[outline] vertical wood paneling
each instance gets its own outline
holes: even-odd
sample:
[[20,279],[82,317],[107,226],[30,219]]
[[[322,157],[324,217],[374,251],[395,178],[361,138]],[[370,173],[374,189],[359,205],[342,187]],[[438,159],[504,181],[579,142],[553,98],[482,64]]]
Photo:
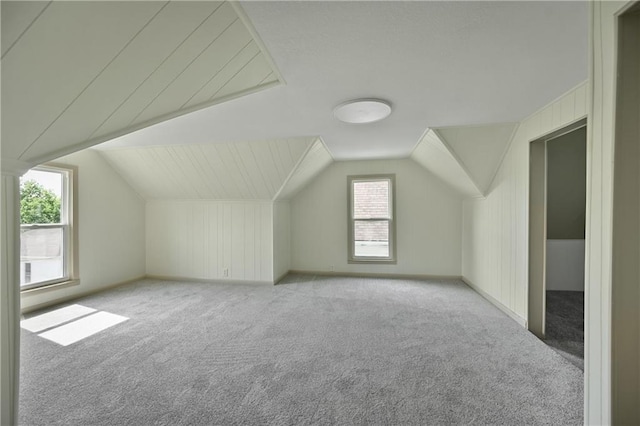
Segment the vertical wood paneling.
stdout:
[[225,204],[217,204],[218,219],[217,224],[217,247],[218,259],[217,268],[214,273],[210,277],[221,277],[223,274],[223,266],[225,263],[225,255],[228,251],[225,247]]
[[273,266],[273,270],[274,280],[279,279],[290,270],[291,266],[291,209],[289,200],[279,201],[273,203]]
[[245,204],[244,219],[244,239],[243,243],[244,255],[244,279],[249,280],[256,280],[255,271],[255,249],[254,245],[255,237],[255,205]]
[[[589,176],[587,184],[586,248],[585,307],[586,314],[585,329],[585,373],[590,376],[585,387],[585,420],[592,424],[611,424],[610,352],[611,342],[608,330],[611,325],[610,316],[610,260],[606,258],[607,249],[605,245],[611,232],[608,221],[610,217],[604,204],[605,200],[605,188],[611,190],[612,176],[608,153],[613,148],[610,141],[601,137],[605,128],[612,125],[605,112],[612,109],[612,100],[605,109],[602,104],[613,97],[612,89],[607,90],[604,86],[603,80],[611,81],[612,76],[605,75],[614,68],[613,60],[606,57],[600,42],[606,31],[609,43],[613,42],[613,24],[611,16],[605,18],[601,7],[609,8],[605,4],[598,2],[591,5],[592,15],[592,50],[593,60],[590,76],[593,82],[591,89],[590,127],[588,133],[587,175]],[[606,72],[603,62],[607,63]]]
[[20,278],[18,257],[20,252],[19,247],[19,172],[14,175],[6,174],[3,169],[0,186],[0,203],[1,213],[0,232],[2,248],[0,252],[0,311],[2,320],[0,326],[0,424],[14,425],[18,423],[19,363],[20,357],[20,290],[18,285]]
[[207,261],[207,266],[206,273],[208,277],[217,276],[217,273],[219,266],[220,257],[218,249],[219,245],[218,243],[219,239],[218,234],[218,210],[219,206],[217,204],[207,203],[208,214],[204,221],[208,224],[208,236],[207,245],[208,249],[205,254]]
[[187,233],[190,228],[191,223],[192,224],[187,216],[187,212],[191,206],[189,205],[183,204],[178,206],[178,211],[176,216],[178,220],[177,223],[177,238],[178,244],[174,247],[177,253],[178,263],[178,276],[186,276],[186,272],[188,271],[188,265],[189,259],[186,251],[192,246],[188,244],[189,240]]
[[535,121],[539,120],[539,123],[535,124],[537,126],[544,128],[554,128],[553,119],[553,105],[549,105],[533,117],[530,121],[529,125],[534,125]]
[[575,91],[575,114],[578,116],[587,115],[587,85],[583,85]]
[[[256,276],[262,276],[263,271],[262,270],[262,245],[254,243],[254,267],[256,272]],[[258,209],[254,217],[254,231],[256,238],[254,241],[260,241],[264,238],[263,234],[262,223],[261,216],[262,218],[262,212]]]
[[244,279],[245,277],[243,264],[245,264],[244,237],[244,221],[245,205],[232,204],[231,207],[231,238],[230,242],[231,246],[230,261],[229,265],[231,268],[230,274],[240,279]]
[[[204,276],[204,272],[205,258],[206,254],[204,244],[204,236],[206,232],[207,225],[205,222],[205,217],[204,210],[206,206],[201,203],[194,203],[192,212],[191,219],[194,226],[190,227],[190,238],[192,239],[193,243],[189,249],[190,255],[193,260],[193,268],[195,276]],[[194,229],[200,231],[194,233]]]
[[486,199],[468,199],[464,201],[464,221],[463,248],[464,252],[462,270],[463,276],[523,319],[527,318],[528,224],[528,197],[529,143],[546,134],[563,127],[583,117],[587,105],[579,105],[578,100],[584,104],[587,100],[583,95],[586,87],[584,83],[525,120],[521,123],[498,171]]
[[270,202],[226,202],[202,200],[203,201],[149,201],[146,208],[147,226],[147,273],[151,275],[205,279],[225,279],[223,272],[228,267],[230,280],[264,281],[272,282],[272,218]]
[[270,280],[273,280],[273,224],[272,207],[271,203],[264,203],[259,206],[261,212],[260,217],[260,221],[261,239],[259,240],[260,246],[260,258],[261,262],[260,266],[263,276],[268,276]]

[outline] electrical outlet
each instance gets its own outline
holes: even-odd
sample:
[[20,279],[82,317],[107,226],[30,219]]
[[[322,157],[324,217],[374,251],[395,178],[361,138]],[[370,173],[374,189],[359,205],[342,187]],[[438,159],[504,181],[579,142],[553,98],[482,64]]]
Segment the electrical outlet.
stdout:
[[223,277],[229,277],[229,268],[224,268],[223,271]]

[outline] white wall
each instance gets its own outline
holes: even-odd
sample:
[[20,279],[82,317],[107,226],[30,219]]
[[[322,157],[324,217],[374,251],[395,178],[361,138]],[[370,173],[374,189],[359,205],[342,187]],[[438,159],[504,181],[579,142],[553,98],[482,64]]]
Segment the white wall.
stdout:
[[42,289],[22,294],[22,308],[26,309],[90,292],[118,283],[145,276],[144,260],[145,244],[144,202],[133,190],[106,162],[96,151],[85,150],[53,161],[56,163],[76,166],[78,170],[78,201],[79,285],[54,289]]
[[586,187],[586,127],[582,127],[564,135],[547,141],[546,145],[547,163],[546,205],[547,211],[546,273],[545,288],[552,291],[584,291],[585,262],[585,239]]
[[567,239],[584,239],[586,202],[586,127],[582,127],[569,133],[553,139],[547,142],[547,238],[560,240]]
[[555,291],[584,291],[585,267],[585,239],[555,239],[546,241],[546,277],[545,284],[546,290]]
[[[411,159],[399,160],[335,162],[291,200],[292,245],[292,270],[356,273],[375,273],[460,276],[461,266],[461,196]],[[398,261],[396,265],[367,265],[347,263],[347,175],[381,174],[396,173],[396,209],[397,255]]]
[[527,318],[528,237],[529,147],[530,142],[584,117],[587,112],[587,84],[584,83],[520,123],[513,140],[485,199],[468,199],[463,202],[463,210],[462,276],[524,320]]
[[[148,201],[146,207],[146,266],[147,274],[155,276],[212,280],[232,280],[273,282],[273,231],[272,203],[261,201],[212,201],[208,200],[178,201]],[[223,272],[228,269],[228,278]]]
[[278,201],[273,203],[273,239],[274,243],[273,258],[274,281],[277,281],[285,275],[291,268],[291,213],[290,202],[288,201]]

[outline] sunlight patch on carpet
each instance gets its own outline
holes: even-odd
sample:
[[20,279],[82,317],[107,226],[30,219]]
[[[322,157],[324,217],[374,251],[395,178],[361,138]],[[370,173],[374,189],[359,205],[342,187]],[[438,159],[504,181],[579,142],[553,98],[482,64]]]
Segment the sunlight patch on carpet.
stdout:
[[86,315],[97,311],[95,309],[76,304],[75,304],[26,319],[21,322],[21,327],[26,330],[36,333],[59,325]]
[[63,346],[67,346],[127,320],[129,318],[106,312],[99,312],[88,316],[53,329],[38,335],[59,344]]

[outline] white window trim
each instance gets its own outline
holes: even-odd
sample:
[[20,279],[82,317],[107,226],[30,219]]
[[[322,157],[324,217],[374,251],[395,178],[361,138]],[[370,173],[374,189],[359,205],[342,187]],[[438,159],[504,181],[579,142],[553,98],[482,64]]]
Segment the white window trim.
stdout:
[[39,282],[24,286],[20,289],[22,293],[29,293],[61,287],[69,285],[75,285],[79,283],[78,240],[78,199],[77,195],[78,187],[77,183],[78,179],[77,167],[64,164],[49,163],[34,167],[31,169],[58,173],[62,172],[66,174],[63,186],[61,203],[68,207],[62,211],[61,224],[46,224],[20,225],[21,229],[62,228],[65,253],[64,272],[62,278]]
[[[396,231],[395,174],[375,174],[373,175],[351,175],[347,176],[347,192],[348,200],[347,205],[348,213],[348,264],[397,264],[396,239]],[[378,181],[379,180],[388,180],[390,183],[389,201],[391,206],[391,216],[389,219],[383,218],[371,220],[389,220],[389,257],[368,257],[355,255],[355,230],[353,212],[353,183],[365,181]]]

